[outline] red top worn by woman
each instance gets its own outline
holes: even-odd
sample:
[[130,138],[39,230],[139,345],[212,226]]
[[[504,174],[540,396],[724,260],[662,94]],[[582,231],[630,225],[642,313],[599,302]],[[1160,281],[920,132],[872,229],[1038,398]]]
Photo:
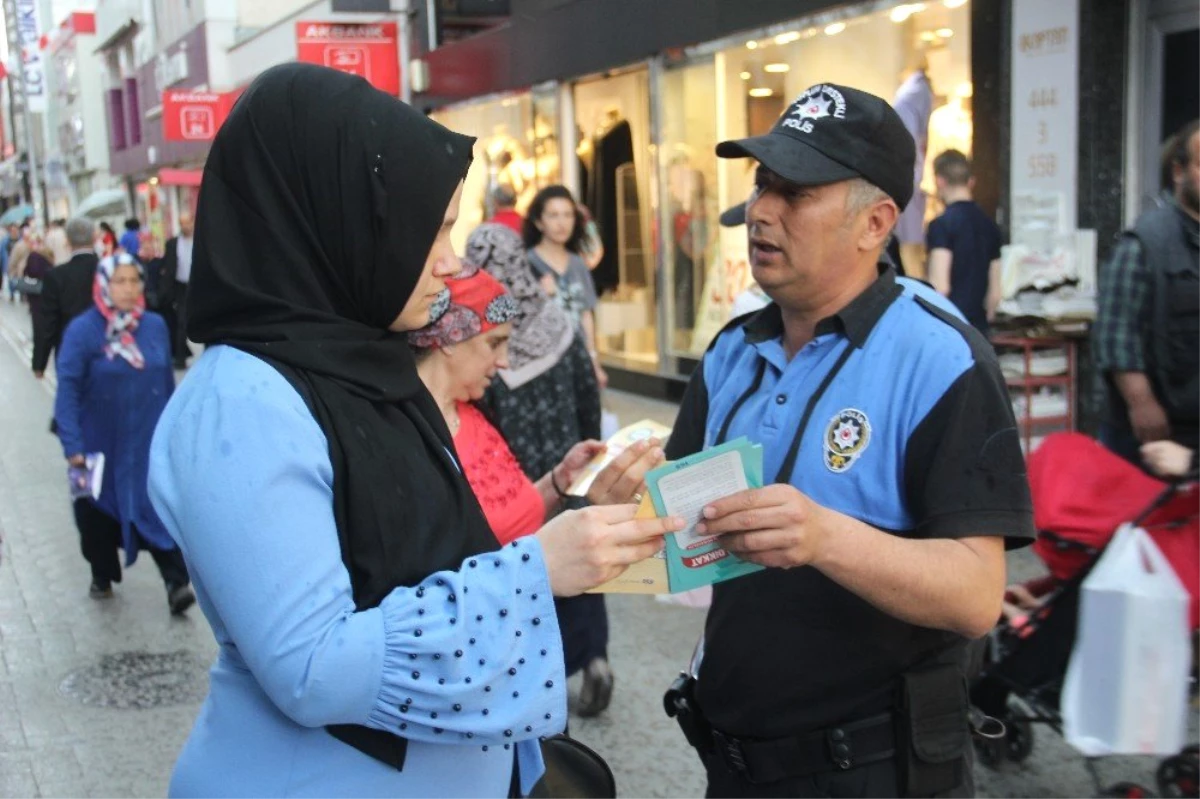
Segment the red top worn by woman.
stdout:
[[482,507],[491,527],[501,544],[507,544],[516,538],[536,532],[545,522],[545,502],[532,481],[526,476],[504,439],[496,429],[474,405],[459,402],[457,408],[461,424],[454,440],[467,479]]

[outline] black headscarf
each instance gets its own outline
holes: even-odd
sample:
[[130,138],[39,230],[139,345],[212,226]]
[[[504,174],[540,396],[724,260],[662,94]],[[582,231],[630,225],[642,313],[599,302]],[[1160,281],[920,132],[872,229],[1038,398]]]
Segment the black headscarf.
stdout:
[[[420,380],[405,334],[387,331],[415,289],[449,202],[470,164],[473,139],[448,130],[356,77],[312,65],[288,64],[265,71],[241,97],[216,138],[205,166],[196,223],[196,248],[188,301],[188,337],[201,343],[229,345],[263,358],[291,381],[305,399],[328,439],[333,470],[334,511],[342,554],[359,610],[377,606],[396,586],[417,584],[434,571],[457,568],[464,558],[499,546],[474,496],[451,456],[453,443],[440,411]],[[405,741],[377,730],[349,725],[329,728],[340,739],[398,768],[403,765]]]

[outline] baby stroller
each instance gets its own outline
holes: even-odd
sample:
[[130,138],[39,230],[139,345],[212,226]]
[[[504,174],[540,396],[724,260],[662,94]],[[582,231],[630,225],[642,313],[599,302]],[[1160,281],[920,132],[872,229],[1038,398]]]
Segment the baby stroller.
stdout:
[[[1060,693],[1074,644],[1082,584],[1118,527],[1129,520],[1146,530],[1169,561],[1190,594],[1190,628],[1195,632],[1200,612],[1200,493],[1195,482],[1170,484],[1154,479],[1082,434],[1063,433],[1050,436],[1029,458],[1028,469],[1038,535],[1034,549],[1051,574],[1009,589],[1005,599],[1005,618],[989,637],[983,665],[971,686],[972,703],[979,711],[1004,723],[1003,736],[975,738],[977,755],[984,765],[995,766],[1004,758],[1020,763],[1033,751],[1035,724],[1046,724],[1061,736]],[[1195,747],[1163,761],[1157,773],[1158,792],[1164,796],[1197,796],[1200,792],[1200,758]],[[1093,761],[1086,762],[1100,796],[1150,796],[1148,789],[1127,781],[1103,788]]]

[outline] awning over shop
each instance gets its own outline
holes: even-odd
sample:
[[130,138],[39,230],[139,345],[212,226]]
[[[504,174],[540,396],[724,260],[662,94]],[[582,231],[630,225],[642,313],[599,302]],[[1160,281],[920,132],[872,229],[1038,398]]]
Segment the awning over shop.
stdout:
[[161,169],[158,174],[160,184],[165,185],[199,187],[202,179],[203,171],[199,169],[195,170],[173,169]]
[[108,217],[120,217],[127,216],[128,200],[125,190],[118,188],[111,188],[96,191],[86,197],[75,209],[74,215],[97,219]]

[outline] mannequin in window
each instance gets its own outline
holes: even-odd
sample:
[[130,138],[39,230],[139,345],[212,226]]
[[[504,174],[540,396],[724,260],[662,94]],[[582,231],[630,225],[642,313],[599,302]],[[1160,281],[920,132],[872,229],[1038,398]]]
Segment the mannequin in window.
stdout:
[[929,126],[934,100],[933,90],[926,72],[926,59],[923,53],[918,58],[916,66],[897,90],[893,103],[895,109],[914,140],[917,152],[913,177],[915,190],[912,198],[898,219],[894,231],[906,271],[916,277],[924,276],[924,225],[926,197],[920,187],[923,177],[929,134]]
[[[958,87],[949,102],[935,109],[930,115],[928,135],[927,152],[935,154],[955,149],[970,158],[973,138],[973,120],[971,106],[972,87],[970,83],[964,83]],[[932,197],[938,196],[932,158],[926,158],[920,190]],[[927,203],[926,220],[932,219],[941,213],[940,203]]]
[[669,214],[669,234],[672,242],[674,318],[675,330],[690,331],[694,326],[696,307],[696,285],[701,280],[706,261],[707,237],[707,221],[705,217],[704,175],[692,166],[688,156],[682,153],[674,158],[668,168]]
[[611,105],[605,108],[597,122],[597,132],[593,142],[593,160],[584,203],[590,209],[600,234],[604,252],[592,274],[598,294],[615,289],[619,283],[618,233],[619,229],[617,214],[618,203],[617,168],[634,161],[632,131],[628,121],[624,120],[617,106]]

